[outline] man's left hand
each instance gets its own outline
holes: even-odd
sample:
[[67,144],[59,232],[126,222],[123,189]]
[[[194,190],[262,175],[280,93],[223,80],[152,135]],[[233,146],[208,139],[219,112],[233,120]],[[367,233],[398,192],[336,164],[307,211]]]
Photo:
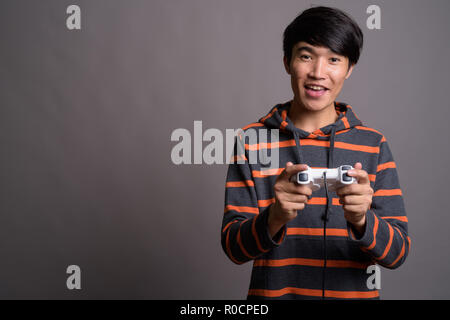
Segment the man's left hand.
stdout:
[[366,220],[366,212],[370,209],[374,192],[370,185],[370,182],[368,174],[365,170],[362,170],[362,164],[358,162],[354,165],[354,169],[348,171],[347,174],[357,179],[357,183],[346,186],[338,189],[336,192],[339,198],[339,203],[341,203],[343,207],[345,220],[352,224],[356,231],[361,235],[364,231]]

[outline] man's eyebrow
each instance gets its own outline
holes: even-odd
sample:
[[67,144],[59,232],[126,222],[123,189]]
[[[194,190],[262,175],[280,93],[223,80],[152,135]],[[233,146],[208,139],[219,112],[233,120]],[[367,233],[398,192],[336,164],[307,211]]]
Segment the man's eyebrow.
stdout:
[[[304,50],[312,54],[318,54],[312,47],[308,46],[301,46],[296,49],[296,53],[300,52],[300,51]],[[334,52],[329,49],[328,52],[328,54],[332,55],[336,55],[340,56],[342,55],[335,52]]]
[[311,53],[315,53],[314,49],[308,46],[300,46],[302,47],[298,47],[296,51],[299,52],[303,50]]

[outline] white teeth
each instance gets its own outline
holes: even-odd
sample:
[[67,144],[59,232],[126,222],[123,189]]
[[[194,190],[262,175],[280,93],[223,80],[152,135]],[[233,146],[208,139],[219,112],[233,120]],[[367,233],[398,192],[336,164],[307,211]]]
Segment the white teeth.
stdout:
[[325,88],[320,86],[308,86],[306,87],[316,91],[325,90]]

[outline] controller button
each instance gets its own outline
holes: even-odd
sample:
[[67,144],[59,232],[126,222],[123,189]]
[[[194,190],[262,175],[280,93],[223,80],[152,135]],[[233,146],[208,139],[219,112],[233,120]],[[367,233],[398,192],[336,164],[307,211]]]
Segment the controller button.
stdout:
[[344,173],[343,176],[343,181],[350,182],[348,181],[352,181],[352,177],[350,176],[346,173]]
[[308,174],[306,173],[299,173],[298,176],[299,181],[306,182],[308,181]]

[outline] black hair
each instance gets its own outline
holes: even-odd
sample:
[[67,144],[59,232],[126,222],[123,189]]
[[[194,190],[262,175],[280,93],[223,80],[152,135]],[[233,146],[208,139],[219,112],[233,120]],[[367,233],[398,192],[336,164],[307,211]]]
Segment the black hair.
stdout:
[[332,51],[349,59],[349,66],[357,63],[363,46],[363,33],[355,21],[348,15],[339,9],[320,6],[307,9],[298,15],[286,28],[283,35],[283,50],[289,64],[292,57],[292,49],[297,43],[303,41],[315,46],[322,46],[327,47]]

